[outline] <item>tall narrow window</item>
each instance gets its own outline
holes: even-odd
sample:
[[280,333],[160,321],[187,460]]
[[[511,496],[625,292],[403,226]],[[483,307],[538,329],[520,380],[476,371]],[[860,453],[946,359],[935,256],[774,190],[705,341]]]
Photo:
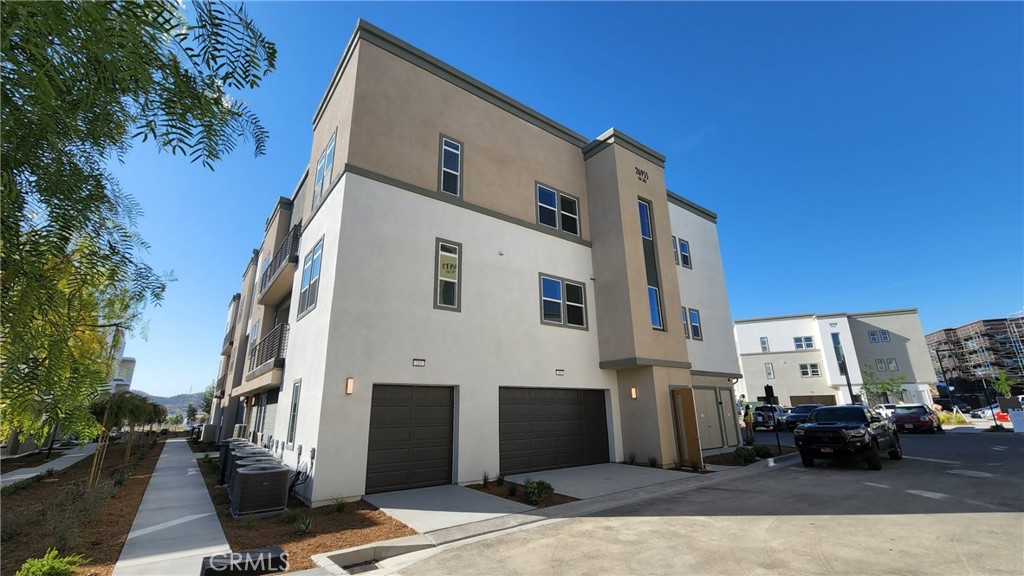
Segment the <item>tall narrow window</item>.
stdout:
[[759,337],[761,352],[768,352],[770,351],[768,338],[766,337]]
[[652,208],[648,202],[642,199],[638,199],[638,213],[643,249],[651,324],[653,329],[663,330],[664,328],[657,261],[656,246],[653,235]]
[[834,332],[830,334],[834,350],[839,366],[840,375],[844,376],[847,374],[846,369],[846,363],[839,333]]
[[894,358],[890,358],[888,359],[887,360],[887,365],[889,370],[892,371],[898,371],[898,364],[896,359]]
[[287,433],[287,444],[290,445],[294,443],[301,389],[301,380],[296,380],[293,385]]
[[672,240],[674,260],[676,265],[680,265],[680,257],[678,248],[677,239],[675,236],[672,236]]
[[775,377],[773,368],[773,364],[769,362],[764,363],[765,373],[767,379],[774,379]]
[[549,276],[541,275],[540,277],[542,322],[577,328],[586,328],[587,321],[585,288],[584,284]]
[[537,215],[539,223],[552,228],[560,229],[568,233],[579,236],[580,232],[579,221],[579,204],[576,198],[557,191],[545,185],[537,184]]
[[648,286],[648,296],[652,327],[658,329],[663,329],[663,325],[661,317],[661,307],[658,287]]
[[680,238],[678,242],[679,260],[681,265],[688,268],[692,268],[692,265],[689,242]]
[[318,159],[312,201],[312,208],[315,209],[319,204],[322,199],[323,195],[329,188],[332,180],[333,164],[335,151],[336,137],[336,132],[331,137],[327,145]]
[[693,340],[703,340],[703,334],[700,313],[697,309],[689,308],[690,324],[690,328]]
[[651,206],[646,202],[641,199],[638,203],[639,217],[642,237],[649,240],[653,239],[651,223]]
[[880,330],[879,334],[882,342],[890,342],[890,334],[888,330]]
[[689,327],[688,316],[686,307],[682,307],[681,310],[682,319],[682,323],[684,328],[684,334],[685,338],[689,339],[691,337]]
[[868,333],[869,341],[873,343],[877,343],[879,341],[878,334],[876,331],[869,331]]
[[461,244],[437,238],[436,242],[435,261],[435,308],[456,311],[461,311]]
[[440,187],[441,191],[455,196],[461,196],[462,153],[462,144],[454,140],[442,136],[441,140]]
[[322,257],[323,243],[322,238],[311,251],[306,256],[303,263],[303,269],[300,290],[298,310],[298,314],[302,314],[315,306],[317,299],[318,287]]

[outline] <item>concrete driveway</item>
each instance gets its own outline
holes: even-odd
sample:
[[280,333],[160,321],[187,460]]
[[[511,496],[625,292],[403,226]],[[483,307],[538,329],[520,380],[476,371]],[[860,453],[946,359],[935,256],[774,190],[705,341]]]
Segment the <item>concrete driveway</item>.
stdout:
[[544,480],[550,483],[556,492],[580,499],[586,499],[678,480],[685,477],[684,473],[656,468],[620,464],[607,463],[594,465],[537,472],[507,476],[506,479],[522,485],[528,480]]
[[456,526],[478,522],[505,515],[528,511],[532,507],[465,487],[456,485],[439,486],[367,495],[364,499],[405,524],[422,534]]
[[1024,438],[1014,434],[947,434],[902,437],[906,459],[883,462],[883,471],[870,471],[855,463],[807,468],[797,465],[758,474],[733,477],[586,516],[552,520],[379,562],[378,572],[408,575],[491,574],[669,574],[922,574],[953,574],[1018,575],[1024,562]]

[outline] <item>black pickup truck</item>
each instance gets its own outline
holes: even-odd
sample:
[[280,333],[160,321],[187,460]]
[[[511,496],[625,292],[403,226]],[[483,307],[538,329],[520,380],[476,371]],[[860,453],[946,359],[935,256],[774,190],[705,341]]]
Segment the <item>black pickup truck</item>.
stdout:
[[817,408],[808,415],[806,423],[799,426],[794,430],[794,439],[804,467],[814,467],[814,459],[832,459],[857,458],[866,460],[869,469],[881,470],[881,452],[887,452],[890,459],[897,460],[902,459],[902,451],[898,434],[891,422],[867,407],[856,405],[843,406],[828,406]]

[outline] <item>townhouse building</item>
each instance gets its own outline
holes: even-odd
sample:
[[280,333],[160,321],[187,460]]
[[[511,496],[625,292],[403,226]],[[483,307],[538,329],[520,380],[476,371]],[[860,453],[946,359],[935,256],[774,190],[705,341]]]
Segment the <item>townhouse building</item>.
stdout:
[[[931,404],[935,389],[928,350],[916,308],[849,314],[845,313],[793,315],[739,320],[735,322],[735,336],[743,378],[738,384],[738,392],[750,401],[766,401],[764,386],[771,384],[780,405],[815,404],[837,405],[862,402],[862,388],[867,373],[879,380],[902,376],[902,393],[888,401]],[[849,387],[844,367],[849,376]]]
[[230,299],[214,410],[204,434],[209,438],[246,437],[271,448],[288,465],[309,475],[296,491],[311,505],[388,490],[477,481],[484,476],[654,457],[660,466],[700,465],[702,455],[729,449],[739,443],[732,384],[740,377],[717,231],[717,215],[665,189],[664,156],[613,128],[592,141],[366,22],[359,21],[313,118],[311,158],[291,196],[280,198],[267,221],[265,237],[242,272],[242,289]]
[[[975,408],[991,402],[985,384],[991,382],[1002,370],[1013,385],[1011,392],[1024,391],[1024,316],[1001,318],[976,320],[956,328],[946,328],[927,334],[926,339],[931,357],[934,372],[939,382],[948,383],[955,388],[955,395],[967,401]],[[940,386],[940,392],[944,397],[947,393],[944,386]]]

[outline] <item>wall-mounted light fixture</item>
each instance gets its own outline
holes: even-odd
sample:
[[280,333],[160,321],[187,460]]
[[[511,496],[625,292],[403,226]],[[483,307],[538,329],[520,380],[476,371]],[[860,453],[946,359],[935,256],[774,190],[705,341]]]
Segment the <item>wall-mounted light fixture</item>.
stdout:
[[355,381],[354,377],[348,377],[346,381],[346,394],[350,395],[354,393]]
[[414,358],[412,361],[412,365],[415,367],[425,367],[426,363],[425,359]]
[[637,399],[637,388],[635,387],[631,387],[630,391],[630,395],[632,399]]
[[556,369],[555,371],[555,375],[558,376],[564,376],[565,371],[563,370],[565,369]]

